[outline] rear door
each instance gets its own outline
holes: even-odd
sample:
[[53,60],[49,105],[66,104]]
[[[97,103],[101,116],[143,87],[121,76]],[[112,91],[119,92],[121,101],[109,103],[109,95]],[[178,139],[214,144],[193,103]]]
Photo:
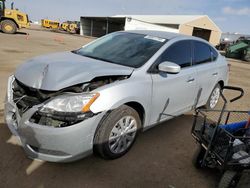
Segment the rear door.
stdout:
[[161,56],[156,60],[156,65],[165,61],[173,62],[181,66],[181,71],[177,74],[172,74],[160,72],[159,71],[153,74],[152,75],[153,87],[150,124],[158,123],[159,122],[173,117],[191,109],[194,104],[197,92],[196,81],[196,73],[195,69],[191,65],[192,55],[191,44],[192,44],[190,40],[182,40],[184,41],[179,41],[173,44],[165,50]]
[[216,59],[218,55],[216,51],[212,49],[213,48],[209,45],[203,42],[199,41],[193,41],[193,50],[194,48],[193,55],[193,65],[196,69],[197,73],[197,87],[202,89],[202,90],[200,98],[199,103],[203,105],[205,103],[206,103],[213,89],[214,88],[218,81],[218,74],[219,74],[216,62]]

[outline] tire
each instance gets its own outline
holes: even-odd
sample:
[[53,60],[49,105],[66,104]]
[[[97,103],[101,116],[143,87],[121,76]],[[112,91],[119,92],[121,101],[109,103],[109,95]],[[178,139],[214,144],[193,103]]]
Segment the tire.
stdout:
[[225,171],[219,183],[218,188],[235,188],[239,182],[242,174],[241,172],[233,171],[227,170],[229,171]]
[[195,152],[193,156],[192,162],[195,168],[200,169],[203,167],[202,164],[203,159],[206,152],[206,150],[200,145],[199,145]]
[[132,108],[126,105],[122,105],[122,106],[112,111],[108,114],[104,118],[100,123],[95,134],[94,141],[94,153],[100,156],[105,159],[114,159],[118,158],[122,156],[130,150],[136,139],[138,132],[141,128],[141,121],[139,116],[137,112]]
[[213,89],[205,106],[206,109],[214,109],[218,103],[220,97],[220,93],[221,87],[219,83],[217,83]]
[[16,33],[17,29],[17,27],[15,23],[11,20],[3,20],[1,23],[1,29],[4,33],[8,34],[12,34]]

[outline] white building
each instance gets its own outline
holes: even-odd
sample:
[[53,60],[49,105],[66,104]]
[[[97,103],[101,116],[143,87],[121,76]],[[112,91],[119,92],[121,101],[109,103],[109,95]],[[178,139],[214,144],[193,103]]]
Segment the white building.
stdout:
[[116,15],[118,16],[104,17],[94,17],[82,16],[80,19],[80,30],[81,28],[80,34],[88,36],[99,37],[112,32],[122,30],[156,30],[172,32],[178,33],[200,37],[208,41],[214,45],[218,45],[222,33],[218,26],[206,15]]

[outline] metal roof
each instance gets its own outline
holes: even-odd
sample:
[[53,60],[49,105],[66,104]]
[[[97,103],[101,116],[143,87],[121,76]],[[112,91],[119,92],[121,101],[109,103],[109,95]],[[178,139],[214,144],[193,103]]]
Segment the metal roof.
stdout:
[[193,21],[203,18],[205,18],[209,20],[217,30],[221,32],[220,28],[206,15],[116,15],[111,17],[123,18],[127,18],[131,17],[132,19],[136,19],[142,21],[154,24],[162,24],[177,25],[186,24]]
[[207,16],[205,15],[115,15],[117,16],[112,16],[115,17],[123,18],[129,17],[143,21],[151,23],[160,24],[178,24],[178,25],[187,23],[200,18],[205,17]]

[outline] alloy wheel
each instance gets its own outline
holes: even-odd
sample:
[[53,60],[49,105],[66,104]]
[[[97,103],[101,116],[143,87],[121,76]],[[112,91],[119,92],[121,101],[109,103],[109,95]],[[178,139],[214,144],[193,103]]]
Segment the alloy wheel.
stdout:
[[217,104],[219,100],[220,94],[220,89],[221,88],[217,87],[213,90],[210,100],[210,104],[209,102],[210,106],[211,109],[215,108],[215,107]]
[[109,148],[112,153],[121,153],[128,149],[129,147],[133,142],[135,138],[137,130],[137,124],[136,119],[132,116],[124,116],[118,121],[112,129],[109,138]]

